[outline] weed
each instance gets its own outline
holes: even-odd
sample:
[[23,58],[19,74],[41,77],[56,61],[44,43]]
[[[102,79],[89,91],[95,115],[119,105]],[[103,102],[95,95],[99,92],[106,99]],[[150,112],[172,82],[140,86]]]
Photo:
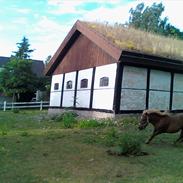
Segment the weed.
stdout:
[[105,124],[101,122],[94,119],[89,119],[87,120],[83,120],[79,121],[77,126],[80,128],[92,128],[101,127],[105,125]]
[[22,132],[20,135],[23,137],[25,137],[29,136],[28,132]]
[[64,128],[73,128],[76,123],[77,122],[75,113],[69,112],[65,112],[64,114],[63,112],[62,120]]
[[5,130],[4,130],[2,131],[1,132],[2,136],[4,136],[8,134],[9,133]]
[[137,134],[131,133],[127,133],[126,132],[122,133],[119,137],[118,142],[117,140],[117,145],[119,146],[121,150],[121,154],[126,155],[138,155],[140,154],[142,150],[141,149],[141,145],[142,143],[141,138],[138,137]]

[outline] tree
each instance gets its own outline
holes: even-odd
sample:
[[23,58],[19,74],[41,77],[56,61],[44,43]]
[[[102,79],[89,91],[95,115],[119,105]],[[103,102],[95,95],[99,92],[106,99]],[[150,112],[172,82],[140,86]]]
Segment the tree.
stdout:
[[50,55],[46,58],[45,62],[45,66],[46,64],[47,66],[50,61],[52,56]]
[[14,56],[19,59],[28,59],[30,58],[30,54],[34,51],[33,49],[29,49],[30,45],[28,39],[25,37],[23,37],[22,41],[19,43],[17,43],[18,50],[13,52],[14,53],[16,54]]
[[165,8],[162,3],[158,3],[160,4],[153,3],[152,6],[148,7],[150,6],[145,7],[144,3],[141,3],[137,5],[135,9],[131,8],[129,12],[130,12],[130,14],[129,21],[127,25],[136,28],[150,32],[157,33],[162,35],[169,36],[180,39],[183,39],[183,32],[182,32],[177,28],[172,25],[168,22],[168,18],[166,17],[162,19],[161,16],[164,11]]
[[[0,87],[3,92],[8,95],[12,95],[14,101],[14,99],[20,101],[21,99],[21,95],[25,95],[25,93],[32,93],[36,91],[37,83],[37,78],[32,72],[31,68],[32,62],[29,58],[30,58],[30,53],[34,51],[30,49],[29,48],[30,44],[28,43],[28,39],[24,37],[21,43],[17,43],[18,45],[18,51],[14,52],[16,54],[11,56],[10,61],[5,65],[3,70],[0,73]],[[29,100],[28,97],[27,100]]]

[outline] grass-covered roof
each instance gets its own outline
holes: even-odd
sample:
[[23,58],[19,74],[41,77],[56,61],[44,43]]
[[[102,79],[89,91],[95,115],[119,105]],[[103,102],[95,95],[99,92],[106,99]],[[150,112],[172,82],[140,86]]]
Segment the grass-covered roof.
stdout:
[[117,47],[121,49],[134,51],[143,52],[143,53],[155,55],[169,58],[174,59],[183,60],[183,41],[167,37],[162,36],[148,32],[146,32],[132,28],[128,28],[123,25],[116,24],[112,26],[112,25],[100,23],[92,22],[82,22],[85,24],[90,28],[94,29],[93,30],[98,32],[108,39],[107,40],[114,44]]

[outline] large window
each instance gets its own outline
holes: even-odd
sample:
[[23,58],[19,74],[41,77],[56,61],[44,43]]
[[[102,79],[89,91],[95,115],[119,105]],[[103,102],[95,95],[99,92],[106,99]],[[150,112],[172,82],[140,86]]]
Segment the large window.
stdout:
[[88,86],[88,79],[82,79],[80,83],[80,88],[87,88]]
[[100,82],[99,86],[102,87],[110,85],[109,84],[109,77],[102,77],[101,79],[100,77]]
[[68,81],[67,81],[66,85],[66,89],[72,89],[72,81],[70,80]]
[[58,90],[59,88],[59,83],[55,83],[54,86],[54,90]]

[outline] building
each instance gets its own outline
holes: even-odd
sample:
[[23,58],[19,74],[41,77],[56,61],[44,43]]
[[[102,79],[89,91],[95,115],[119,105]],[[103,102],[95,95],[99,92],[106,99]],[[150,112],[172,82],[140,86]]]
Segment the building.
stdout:
[[[140,50],[136,49],[130,40],[125,48],[123,41],[116,39],[113,40],[111,26],[106,26],[102,31],[99,23],[99,29],[97,24],[77,21],[64,40],[52,58],[46,69],[46,75],[52,76],[52,80],[50,98],[50,111],[59,111],[63,108],[73,108],[83,114],[91,115],[100,114],[96,112],[104,112],[110,116],[121,113],[136,113],[149,108],[154,108],[162,110],[166,110],[183,111],[183,62],[179,58],[183,53],[175,55],[175,53],[165,52],[159,49],[151,54],[146,50]],[[183,47],[183,42],[179,42]],[[141,35],[146,39],[145,35]]]

